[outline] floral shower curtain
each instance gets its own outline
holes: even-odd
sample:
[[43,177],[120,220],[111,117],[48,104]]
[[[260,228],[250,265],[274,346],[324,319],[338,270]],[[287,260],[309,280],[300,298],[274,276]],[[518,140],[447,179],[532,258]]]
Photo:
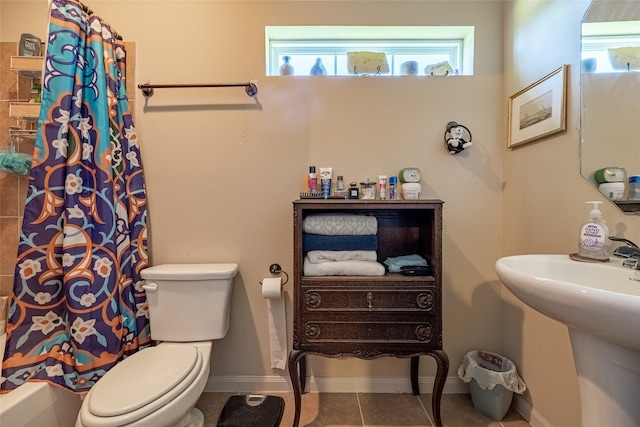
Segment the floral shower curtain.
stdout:
[[29,380],[50,382],[77,392],[85,392],[117,362],[150,343],[147,303],[139,272],[148,265],[145,186],[137,138],[125,90],[125,48],[111,27],[74,0],[52,0],[47,42],[41,111],[16,265],[13,292],[7,328],[7,339],[0,389],[6,392]]

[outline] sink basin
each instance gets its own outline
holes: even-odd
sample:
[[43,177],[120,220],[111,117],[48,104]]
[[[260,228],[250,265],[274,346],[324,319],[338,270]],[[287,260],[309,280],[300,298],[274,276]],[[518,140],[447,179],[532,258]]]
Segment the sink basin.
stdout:
[[582,426],[599,426],[608,425],[636,427],[640,425],[640,406],[637,401],[640,394],[640,271],[623,268],[620,261],[614,260],[607,263],[584,263],[571,260],[568,255],[553,255],[537,254],[510,256],[499,259],[496,264],[496,273],[507,289],[529,307],[568,326],[580,389]]
[[502,258],[495,264],[498,276],[507,288],[522,301],[539,312],[570,327],[584,330],[620,345],[640,351],[640,271],[621,267],[621,262],[597,263],[584,263],[571,260],[567,255],[519,255]]

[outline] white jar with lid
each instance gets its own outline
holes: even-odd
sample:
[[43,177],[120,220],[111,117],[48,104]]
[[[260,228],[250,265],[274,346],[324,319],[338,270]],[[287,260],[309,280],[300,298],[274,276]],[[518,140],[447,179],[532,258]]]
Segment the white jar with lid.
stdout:
[[623,200],[624,196],[624,191],[625,187],[624,182],[606,182],[608,183],[603,183],[598,186],[599,190],[603,194],[608,198],[613,201],[619,201]]
[[402,195],[404,200],[416,200],[420,198],[421,192],[421,183],[402,183]]

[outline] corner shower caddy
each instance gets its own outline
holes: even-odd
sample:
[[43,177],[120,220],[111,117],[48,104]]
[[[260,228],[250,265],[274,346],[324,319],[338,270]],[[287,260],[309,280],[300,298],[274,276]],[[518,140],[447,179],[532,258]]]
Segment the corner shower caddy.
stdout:
[[[44,58],[41,56],[34,57],[20,56],[12,56],[10,66],[11,71],[32,79],[40,79],[43,62]],[[28,121],[35,121],[38,119],[40,110],[40,103],[26,102],[9,102],[9,116],[15,118]]]

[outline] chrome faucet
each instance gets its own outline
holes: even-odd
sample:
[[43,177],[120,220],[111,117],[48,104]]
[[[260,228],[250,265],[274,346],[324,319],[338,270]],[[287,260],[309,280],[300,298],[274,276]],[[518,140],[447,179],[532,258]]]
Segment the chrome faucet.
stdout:
[[625,258],[622,264],[624,268],[625,267],[637,270],[640,270],[640,248],[636,244],[629,240],[623,238],[613,237],[610,236],[609,239],[613,241],[622,242],[626,244],[618,247],[613,251],[613,255],[621,258]]

